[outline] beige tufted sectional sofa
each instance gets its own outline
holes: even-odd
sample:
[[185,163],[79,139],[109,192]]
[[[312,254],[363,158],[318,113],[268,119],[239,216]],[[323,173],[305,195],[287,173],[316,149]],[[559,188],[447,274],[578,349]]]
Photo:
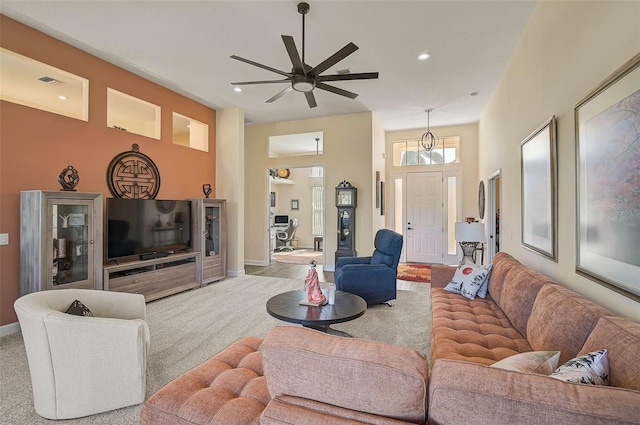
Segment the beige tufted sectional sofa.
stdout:
[[[412,350],[378,342],[341,338],[294,326],[277,327],[264,338],[244,338],[170,383],[146,401],[141,412],[140,423],[162,425],[215,424],[310,424],[437,424],[441,425],[508,424],[640,424],[640,324],[614,315],[523,265],[506,253],[495,256],[486,299],[470,300],[444,290],[456,268],[435,265],[432,270],[432,368],[430,372],[427,360]],[[535,350],[561,350],[561,362],[601,348],[607,348],[613,386],[602,387],[564,382],[542,375],[491,368],[490,364],[515,354]]]

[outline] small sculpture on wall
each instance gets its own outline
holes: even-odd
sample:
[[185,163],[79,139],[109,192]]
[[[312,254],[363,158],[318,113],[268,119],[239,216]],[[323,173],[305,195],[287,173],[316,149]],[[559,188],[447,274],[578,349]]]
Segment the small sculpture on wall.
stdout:
[[212,188],[210,184],[207,183],[202,185],[204,186],[202,187],[205,198],[208,198],[212,191]]
[[77,170],[71,165],[69,165],[60,172],[58,180],[62,187],[61,191],[75,191],[75,187],[78,185],[80,178]]

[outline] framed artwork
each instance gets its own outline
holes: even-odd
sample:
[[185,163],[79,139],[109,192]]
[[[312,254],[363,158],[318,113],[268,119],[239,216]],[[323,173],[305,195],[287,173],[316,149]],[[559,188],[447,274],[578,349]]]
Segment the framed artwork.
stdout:
[[376,199],[376,208],[380,208],[380,172],[376,170],[375,177]]
[[291,202],[291,210],[299,210],[299,200],[297,199],[292,199]]
[[272,207],[272,208],[276,207],[276,192],[270,192],[270,207]]
[[523,246],[536,252],[552,260],[557,262],[557,239],[556,235],[557,211],[557,166],[556,143],[556,126],[555,115],[527,137],[521,144],[521,239]]
[[384,181],[380,181],[380,213],[381,215],[385,215],[385,185]]
[[640,158],[640,54],[639,53],[575,105],[576,143],[577,219],[576,240],[576,269],[578,273],[636,300],[640,300],[640,253],[638,242],[640,238]]

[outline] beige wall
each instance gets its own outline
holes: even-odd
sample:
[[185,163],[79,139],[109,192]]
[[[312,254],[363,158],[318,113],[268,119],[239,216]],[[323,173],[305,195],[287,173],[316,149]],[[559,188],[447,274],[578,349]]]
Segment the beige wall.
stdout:
[[[474,217],[478,218],[478,205],[477,201],[478,193],[478,123],[450,126],[436,127],[430,128],[439,138],[460,136],[460,145],[462,173],[462,217]],[[393,162],[391,145],[393,141],[416,140],[426,131],[426,127],[421,129],[416,129],[387,132],[386,136],[388,157],[387,155],[387,169],[389,172],[396,171],[406,171],[425,170],[424,166],[395,167],[391,166]]]
[[[372,230],[373,235],[379,228],[390,228],[391,226],[385,226],[387,215],[384,216],[380,214],[380,207],[376,208],[376,192],[375,177],[376,171],[380,171],[380,181],[386,181],[386,134],[384,130],[377,120],[375,115],[373,115],[372,126],[372,133],[373,137],[372,148],[372,174],[371,178],[373,183],[372,188],[372,203],[371,207],[373,216],[372,219]],[[389,191],[387,189],[386,194],[387,201]],[[388,201],[384,202],[388,205]]]
[[[495,93],[481,119],[479,129],[479,176],[484,180],[498,169],[502,169],[502,203],[501,218],[502,248],[526,264],[557,280],[566,286],[618,314],[640,320],[640,304],[575,273],[576,205],[574,105],[615,70],[640,51],[640,2],[616,2],[612,1],[580,2],[540,1],[536,7]],[[520,142],[553,115],[557,116],[558,166],[558,263],[551,261],[522,247],[520,240]]]
[[216,187],[215,192],[218,198],[226,199],[227,227],[227,274],[231,276],[239,276],[244,275],[244,243],[245,189],[244,158],[245,154],[244,147],[244,111],[239,108],[233,107],[217,111],[216,156],[218,160],[216,170]]
[[[373,249],[372,218],[375,203],[373,187],[375,173],[372,167],[373,118],[371,113],[358,113],[331,117],[247,126],[245,130],[245,200],[246,204],[245,225],[245,264],[268,264],[267,204],[268,194],[267,170],[271,168],[290,168],[323,165],[325,174],[326,214],[324,245],[325,249],[325,267],[329,270],[333,270],[336,239],[337,220],[334,198],[334,188],[345,179],[358,188],[358,206],[356,210],[356,249],[359,254],[370,255]],[[269,158],[267,153],[269,136],[308,132],[324,131],[324,154],[317,156],[309,156]]]

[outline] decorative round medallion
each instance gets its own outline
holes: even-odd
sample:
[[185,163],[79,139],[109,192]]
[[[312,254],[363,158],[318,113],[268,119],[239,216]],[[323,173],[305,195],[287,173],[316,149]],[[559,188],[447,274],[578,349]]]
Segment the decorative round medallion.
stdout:
[[290,171],[287,167],[287,169],[278,169],[277,172],[279,177],[282,178],[288,178],[290,175]]
[[484,219],[485,207],[485,191],[484,182],[480,181],[479,185],[478,200],[478,210],[480,219]]
[[132,144],[132,151],[123,152],[115,156],[109,164],[107,172],[107,181],[109,189],[114,198],[143,199],[155,199],[159,191],[160,185],[160,175],[158,169],[153,161],[147,156],[139,152],[139,146],[136,144]]

